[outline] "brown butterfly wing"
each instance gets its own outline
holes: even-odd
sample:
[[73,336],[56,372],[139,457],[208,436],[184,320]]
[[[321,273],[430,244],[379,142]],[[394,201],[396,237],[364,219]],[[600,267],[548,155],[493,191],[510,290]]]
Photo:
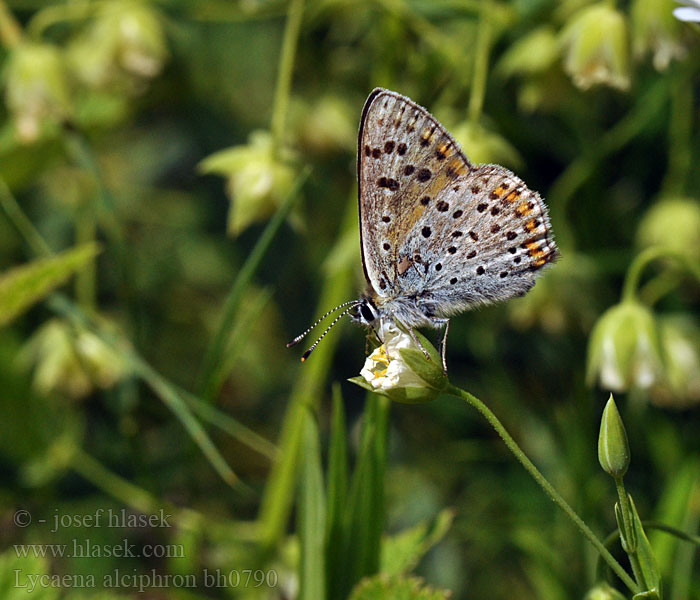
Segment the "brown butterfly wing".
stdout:
[[429,112],[409,99],[394,92],[378,88],[371,93],[366,102],[361,119],[358,147],[358,169],[359,203],[362,257],[366,279],[378,295],[389,297],[405,292],[408,271],[420,267],[415,262],[415,256],[406,254],[407,239],[427,211],[440,209],[440,195],[467,178],[473,169],[453,138]]

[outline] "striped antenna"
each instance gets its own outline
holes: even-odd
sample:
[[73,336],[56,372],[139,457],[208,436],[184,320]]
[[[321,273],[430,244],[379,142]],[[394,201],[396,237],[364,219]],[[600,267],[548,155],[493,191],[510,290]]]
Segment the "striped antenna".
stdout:
[[301,362],[305,362],[311,354],[321,341],[332,328],[341,318],[349,313],[354,307],[362,303],[358,301],[354,301],[350,307],[345,310],[335,318],[321,335],[305,353],[301,356]]
[[340,309],[352,304],[354,306],[360,303],[357,299],[352,301],[346,302],[330,310],[321,317],[314,323],[305,331],[301,334],[296,337],[291,341],[286,344],[289,349],[297,344],[307,335],[320,323],[326,318],[333,313]]

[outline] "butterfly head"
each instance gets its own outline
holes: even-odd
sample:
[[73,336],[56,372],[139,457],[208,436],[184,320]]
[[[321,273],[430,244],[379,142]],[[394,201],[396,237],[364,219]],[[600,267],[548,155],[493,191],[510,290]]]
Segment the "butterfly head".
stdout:
[[351,319],[356,323],[370,327],[380,318],[379,310],[373,300],[369,295],[364,295],[353,308],[350,314]]

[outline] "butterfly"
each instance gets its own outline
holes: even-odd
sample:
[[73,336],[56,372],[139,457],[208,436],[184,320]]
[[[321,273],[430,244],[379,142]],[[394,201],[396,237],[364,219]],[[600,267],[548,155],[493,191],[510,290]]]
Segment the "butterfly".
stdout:
[[547,208],[540,196],[509,170],[499,165],[473,165],[451,135],[428,111],[401,94],[377,87],[367,98],[360,121],[357,163],[361,254],[367,290],[360,298],[335,307],[289,344],[296,345],[321,321],[340,309],[345,308],[302,357],[303,362],[338,320],[348,313],[355,322],[371,328],[380,336],[383,323],[390,321],[407,331],[422,349],[413,329],[423,327],[443,328],[440,346],[443,368],[446,373],[446,346],[450,317],[475,307],[524,295],[532,288],[541,270],[559,256],[552,235]]

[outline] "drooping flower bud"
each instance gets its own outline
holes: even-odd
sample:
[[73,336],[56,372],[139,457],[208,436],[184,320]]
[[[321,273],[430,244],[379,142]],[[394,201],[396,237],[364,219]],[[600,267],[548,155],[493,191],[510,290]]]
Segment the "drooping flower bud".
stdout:
[[204,159],[199,165],[201,172],[221,175],[227,178],[227,186],[231,203],[228,219],[228,230],[231,235],[236,236],[254,222],[270,217],[291,191],[296,174],[289,161],[277,156],[273,150],[273,138],[268,131],[256,131],[251,134],[248,144],[237,146],[220,151]]
[[602,84],[622,90],[628,89],[630,85],[627,24],[624,16],[607,2],[601,2],[581,9],[572,16],[562,32],[560,39],[564,50],[564,69],[570,76],[576,86],[584,90],[596,85]]
[[662,372],[662,361],[656,323],[652,312],[646,307],[635,301],[625,301],[605,311],[597,322],[590,337],[587,362],[587,382],[592,386],[597,380],[601,386],[612,391],[622,392],[634,387],[644,389],[649,387],[658,380]]
[[700,261],[700,204],[696,199],[688,198],[665,198],[654,204],[642,218],[637,234],[637,240],[640,246],[645,247],[659,246],[673,250],[684,255],[693,260]]
[[22,42],[11,50],[4,75],[6,105],[13,118],[19,140],[24,143],[30,143],[37,140],[45,126],[59,124],[71,114],[70,94],[62,55],[58,48],[49,44]]

